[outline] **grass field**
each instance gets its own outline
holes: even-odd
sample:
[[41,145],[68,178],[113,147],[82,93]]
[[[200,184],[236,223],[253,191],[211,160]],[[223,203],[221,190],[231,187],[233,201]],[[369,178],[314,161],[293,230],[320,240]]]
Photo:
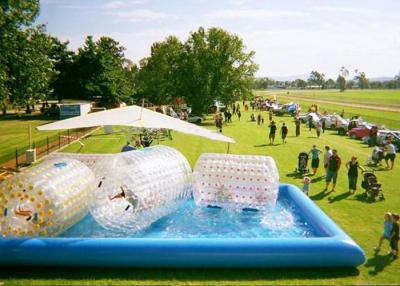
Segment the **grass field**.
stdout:
[[3,163],[14,158],[15,150],[17,147],[20,153],[24,152],[29,146],[29,125],[31,128],[31,133],[32,143],[45,140],[47,136],[51,136],[56,134],[59,132],[51,131],[42,131],[40,132],[36,130],[37,126],[53,121],[45,117],[36,115],[22,115],[20,116],[8,116],[6,117],[0,116],[0,163]]
[[[365,120],[372,123],[385,125],[387,128],[396,129],[400,129],[400,112],[377,110],[372,109],[376,106],[381,107],[385,107],[388,101],[395,102],[393,106],[400,105],[400,91],[396,90],[391,91],[397,96],[392,96],[392,93],[388,93],[389,91],[370,91],[365,96],[364,91],[346,91],[344,94],[337,91],[327,90],[310,91],[298,90],[292,90],[287,93],[287,91],[263,90],[265,91],[256,91],[256,94],[266,97],[273,94],[277,95],[277,99],[282,103],[285,103],[293,101],[299,103],[301,106],[303,111],[307,111],[309,106],[313,103],[313,99],[321,99],[328,95],[330,101],[336,103],[319,103],[321,113],[326,110],[330,113],[335,112],[339,114],[344,108],[345,112],[345,117],[349,118],[353,116],[360,116]],[[353,100],[358,97],[358,102],[353,102],[363,104],[373,102],[374,105],[369,108],[364,108],[348,106],[342,106],[340,102],[346,102],[346,100]],[[375,102],[370,99],[371,94],[377,94],[379,98],[383,98],[381,102]],[[346,99],[347,95],[349,95],[349,99]]]
[[396,89],[390,90],[376,90],[372,89],[360,90],[348,90],[341,92],[336,89],[331,89],[327,90],[281,90],[273,91],[276,95],[283,94],[295,97],[309,99],[317,99],[349,103],[371,105],[372,107],[376,106],[391,107],[395,107],[400,108],[400,90]]
[[[353,284],[387,285],[398,284],[400,279],[399,260],[391,262],[386,254],[388,247],[386,243],[381,254],[374,256],[372,249],[382,232],[383,226],[383,214],[387,211],[400,212],[400,197],[398,193],[398,180],[396,176],[400,169],[398,160],[393,171],[377,169],[377,176],[382,184],[387,200],[373,203],[366,202],[363,198],[361,188],[354,194],[347,193],[347,179],[345,168],[341,168],[336,193],[323,193],[324,181],[321,169],[313,179],[311,187],[310,197],[366,251],[366,263],[357,269],[296,269],[204,270],[186,270],[130,269],[124,270],[105,269],[56,269],[52,271],[33,269],[14,269],[2,270],[0,277],[8,285],[72,285],[108,285],[174,285],[178,284],[193,285],[208,285],[212,284],[229,285],[262,285],[266,284],[303,285],[315,284],[322,285]],[[358,141],[336,135],[336,132],[329,131],[317,139],[314,129],[311,133],[304,126],[300,137],[293,137],[294,129],[293,119],[289,117],[274,117],[280,127],[282,122],[286,122],[289,127],[288,144],[282,145],[279,137],[273,147],[267,143],[267,125],[258,126],[249,120],[250,112],[244,112],[241,123],[234,117],[234,122],[225,127],[223,133],[234,138],[238,142],[230,146],[230,153],[269,155],[275,158],[280,171],[281,181],[301,186],[301,179],[292,174],[297,164],[297,156],[300,151],[309,150],[314,143],[321,149],[327,144],[337,149],[344,162],[348,161],[352,155],[358,156],[363,165],[372,150]],[[181,134],[173,133],[173,140],[162,143],[176,148],[182,152],[193,166],[200,154],[206,152],[227,152],[227,144],[211,141],[197,137]],[[82,151],[87,153],[98,152],[118,152],[125,142],[126,136],[124,132],[106,135],[99,129],[94,135],[84,140],[85,146]],[[74,152],[79,149],[79,144],[72,144],[63,151]]]

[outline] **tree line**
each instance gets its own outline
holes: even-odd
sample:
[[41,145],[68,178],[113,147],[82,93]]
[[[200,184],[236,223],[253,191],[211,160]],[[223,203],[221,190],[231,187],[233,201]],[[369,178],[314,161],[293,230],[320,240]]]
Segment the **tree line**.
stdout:
[[215,100],[228,104],[250,95],[254,84],[254,75],[258,68],[254,60],[254,51],[247,52],[241,38],[219,28],[211,28],[207,30],[201,27],[196,31],[191,33],[187,41],[183,42],[171,35],[163,41],[154,43],[149,56],[140,60],[138,66],[124,56],[125,48],[112,38],[105,37],[95,40],[91,36],[87,37],[83,46],[76,51],[68,49],[68,43],[47,34],[44,25],[33,26],[40,10],[39,0],[31,0],[17,1],[9,0],[0,2],[0,107],[4,114],[9,106],[23,106],[29,114],[32,104],[50,99],[79,99],[96,100],[101,106],[112,107],[123,102],[130,104],[146,99],[155,104],[170,104],[181,98],[189,105],[196,114],[204,113]]
[[400,88],[400,73],[394,77],[394,79],[386,81],[370,81],[364,72],[354,69],[354,78],[349,78],[350,71],[344,67],[341,67],[336,81],[331,78],[326,79],[325,75],[323,73],[316,71],[311,72],[307,80],[298,79],[291,81],[280,81],[265,77],[255,79],[254,88],[256,89],[279,88],[295,88],[304,89],[309,88],[332,89],[338,89],[343,92],[347,89],[359,88],[360,89],[366,89],[370,88],[375,89],[395,89]]

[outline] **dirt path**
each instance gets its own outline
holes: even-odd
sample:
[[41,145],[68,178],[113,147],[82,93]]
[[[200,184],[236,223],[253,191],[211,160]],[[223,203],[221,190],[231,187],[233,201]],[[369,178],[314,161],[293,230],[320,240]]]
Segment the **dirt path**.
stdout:
[[346,106],[360,108],[364,108],[368,109],[384,111],[395,112],[400,112],[400,108],[392,107],[377,106],[365,104],[358,104],[345,102],[341,102],[328,100],[315,99],[306,97],[296,96],[290,96],[279,94],[276,96],[292,100],[296,100],[297,99],[311,102],[316,103],[325,103],[343,106]]

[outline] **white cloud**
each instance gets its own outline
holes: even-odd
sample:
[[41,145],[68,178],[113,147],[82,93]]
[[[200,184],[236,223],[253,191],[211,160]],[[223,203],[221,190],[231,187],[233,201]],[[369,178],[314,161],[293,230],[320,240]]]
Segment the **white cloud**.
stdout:
[[215,11],[210,13],[205,16],[209,20],[215,20],[228,19],[233,20],[237,19],[266,20],[273,18],[294,17],[307,17],[311,14],[305,12],[286,10],[275,10],[253,9],[237,9],[235,10],[223,10]]
[[160,20],[161,19],[167,18],[167,14],[150,10],[144,9],[136,9],[138,10],[123,11],[113,12],[109,12],[108,14],[119,20],[125,20],[133,22],[148,21]]
[[102,4],[102,9],[106,9],[106,10],[110,9],[114,9],[122,7],[125,5],[125,2],[121,1],[111,1],[113,2],[109,2],[103,5]]

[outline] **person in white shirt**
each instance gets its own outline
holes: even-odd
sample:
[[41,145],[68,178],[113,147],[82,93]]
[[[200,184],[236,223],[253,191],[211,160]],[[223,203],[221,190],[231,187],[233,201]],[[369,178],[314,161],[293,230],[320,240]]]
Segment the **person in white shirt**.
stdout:
[[324,165],[325,175],[326,175],[328,163],[329,158],[332,156],[332,151],[329,146],[325,146],[324,161]]
[[[396,156],[396,151],[395,147],[392,143],[392,140],[389,136],[388,141],[385,147],[386,154],[385,159],[386,164],[388,169],[392,170],[394,165],[394,161]],[[391,164],[390,168],[389,166],[389,159],[391,163]]]

